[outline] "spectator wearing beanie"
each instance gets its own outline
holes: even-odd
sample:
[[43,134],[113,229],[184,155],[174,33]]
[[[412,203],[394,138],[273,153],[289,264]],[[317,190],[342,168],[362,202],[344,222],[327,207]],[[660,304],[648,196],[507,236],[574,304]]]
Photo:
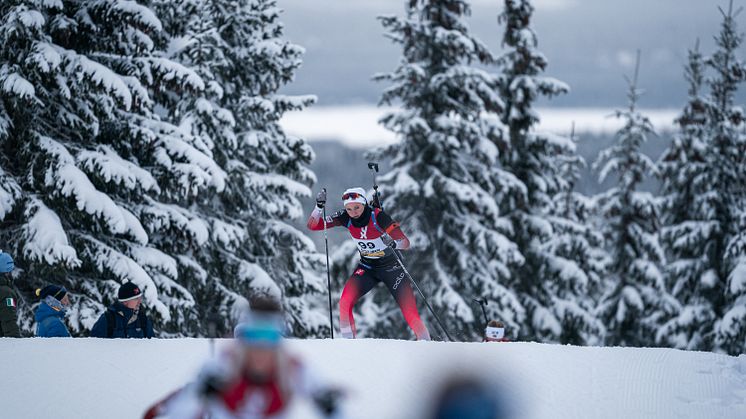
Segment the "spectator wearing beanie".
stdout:
[[12,286],[13,279],[10,274],[14,269],[14,263],[13,259],[8,253],[0,252],[0,337],[20,337],[20,330],[17,323],[16,302],[16,298]]
[[37,323],[36,334],[39,337],[69,337],[71,336],[63,321],[66,311],[66,307],[70,305],[69,298],[67,294],[67,290],[63,287],[54,285],[49,285],[41,289],[36,289],[36,295],[42,300],[35,312],[35,319]]
[[101,316],[94,325],[91,331],[91,337],[108,338],[153,338],[154,334],[151,322],[141,308],[142,298],[142,292],[139,287],[131,282],[128,282],[121,285],[118,292],[118,301],[109,307]]

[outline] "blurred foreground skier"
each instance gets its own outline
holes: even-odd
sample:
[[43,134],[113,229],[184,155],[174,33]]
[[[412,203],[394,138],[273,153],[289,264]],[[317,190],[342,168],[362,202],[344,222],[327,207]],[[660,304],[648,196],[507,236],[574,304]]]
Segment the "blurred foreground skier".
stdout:
[[[430,335],[419,315],[413,290],[394,253],[394,249],[408,249],[410,244],[408,239],[401,230],[399,224],[379,208],[374,208],[368,204],[364,188],[349,188],[342,196],[345,211],[340,211],[324,220],[322,212],[327,198],[325,189],[318,193],[316,199],[317,204],[310,216],[307,223],[308,228],[314,231],[318,231],[337,226],[347,228],[353,240],[357,243],[360,256],[360,262],[350,278],[346,282],[340,300],[340,328],[344,338],[353,338],[357,335],[352,310],[357,301],[380,282],[384,283],[398,304],[408,324],[418,340],[430,340]],[[392,239],[388,244],[383,241],[385,234]]]
[[273,300],[262,298],[252,302],[250,314],[235,329],[235,342],[216,358],[209,361],[204,365],[196,380],[150,408],[144,415],[145,419],[160,417],[187,419],[237,419],[286,418],[290,401],[299,398],[309,398],[323,417],[339,418],[338,403],[342,393],[336,389],[319,385],[300,361],[285,351],[282,344],[283,317],[278,303]]

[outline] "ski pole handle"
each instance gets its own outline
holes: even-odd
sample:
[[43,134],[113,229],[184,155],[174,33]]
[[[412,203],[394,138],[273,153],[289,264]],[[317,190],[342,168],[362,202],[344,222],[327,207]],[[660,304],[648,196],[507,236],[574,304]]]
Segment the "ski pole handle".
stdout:
[[373,203],[373,207],[383,209],[382,204],[381,206],[380,200],[376,178],[376,174],[379,170],[379,166],[377,162],[372,162],[368,162],[368,167],[371,171],[373,176],[373,186],[374,192]]

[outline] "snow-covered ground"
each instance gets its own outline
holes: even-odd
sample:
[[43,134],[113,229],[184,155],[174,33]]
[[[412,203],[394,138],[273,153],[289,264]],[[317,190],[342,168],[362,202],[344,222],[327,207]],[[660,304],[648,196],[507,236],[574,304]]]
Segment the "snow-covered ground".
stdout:
[[[345,408],[348,418],[420,418],[429,404],[428,398],[437,390],[439,382],[454,372],[475,374],[500,384],[494,390],[512,404],[515,418],[535,419],[666,418],[746,419],[746,355],[731,357],[717,354],[666,349],[588,348],[528,343],[461,343],[369,340],[292,340],[287,342],[289,350],[300,355],[324,378],[347,389],[349,393]],[[150,403],[192,377],[201,363],[210,353],[208,341],[202,339],[140,340],[56,339],[0,339],[0,358],[4,369],[0,382],[1,418],[138,418]],[[303,405],[299,405],[297,417],[310,417]],[[220,340],[218,348],[229,341]]]
[[[354,147],[370,147],[395,142],[395,136],[378,123],[379,118],[392,109],[368,105],[312,107],[299,112],[291,112],[284,115],[281,124],[288,133],[310,140],[337,140]],[[623,121],[614,117],[614,109],[594,108],[538,108],[541,119],[538,129],[564,135],[569,135],[574,121],[576,133],[586,133],[599,134],[616,132],[622,125]],[[644,109],[640,111],[650,119],[655,129],[660,131],[671,129],[680,111],[673,109]]]

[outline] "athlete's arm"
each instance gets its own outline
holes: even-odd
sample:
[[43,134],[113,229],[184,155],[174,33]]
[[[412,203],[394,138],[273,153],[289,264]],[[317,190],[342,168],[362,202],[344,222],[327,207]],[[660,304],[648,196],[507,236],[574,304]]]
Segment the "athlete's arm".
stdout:
[[[324,223],[322,219],[323,215],[322,208],[315,207],[309,218],[307,222],[307,226],[310,230],[315,231],[319,231],[324,229]],[[346,220],[343,220],[343,216],[346,216],[346,213],[342,212],[338,212],[331,216],[327,215],[327,219],[326,222],[327,228],[338,226],[342,226],[346,224]]]
[[410,241],[400,228],[400,224],[392,220],[385,212],[381,211],[377,216],[377,220],[379,224],[389,236],[393,239],[396,244],[395,249],[405,250],[410,247]]

